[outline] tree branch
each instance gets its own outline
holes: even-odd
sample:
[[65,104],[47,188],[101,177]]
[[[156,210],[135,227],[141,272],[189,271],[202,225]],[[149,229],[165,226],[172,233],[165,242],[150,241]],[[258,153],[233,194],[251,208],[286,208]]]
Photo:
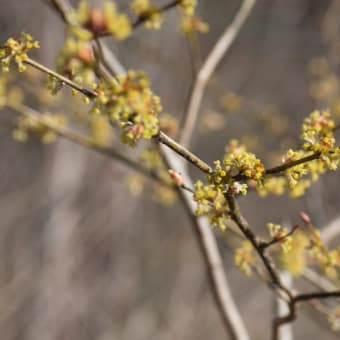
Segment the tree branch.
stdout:
[[[196,236],[204,257],[208,271],[212,291],[222,319],[225,327],[231,336],[233,340],[249,340],[250,338],[237,307],[234,301],[226,278],[226,274],[224,270],[223,263],[218,249],[217,244],[207,218],[200,218],[195,215],[196,208],[191,194],[184,191],[179,191],[184,207],[192,220]],[[186,169],[176,155],[170,150],[160,146],[160,149],[169,167],[170,168],[180,172],[186,185],[192,186],[191,180]],[[107,61],[117,74],[125,73],[125,69],[110,51],[103,46],[104,55],[106,52],[110,57]],[[171,148],[178,149],[177,144],[168,137],[164,133],[160,132],[156,137],[161,139],[164,144]],[[211,172],[210,167],[206,164],[201,163],[206,172]],[[112,59],[115,63],[109,63]],[[194,158],[194,162],[199,160]],[[183,157],[185,155],[178,153]],[[191,152],[189,157],[192,158]],[[62,0],[58,0],[61,4]]]

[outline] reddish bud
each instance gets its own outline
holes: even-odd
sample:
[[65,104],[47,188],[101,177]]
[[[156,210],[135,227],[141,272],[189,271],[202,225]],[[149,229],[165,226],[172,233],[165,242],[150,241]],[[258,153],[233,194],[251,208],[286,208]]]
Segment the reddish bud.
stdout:
[[102,10],[97,8],[92,8],[90,11],[88,21],[85,25],[85,27],[96,35],[96,34],[106,31],[107,27],[106,20],[104,14]]
[[304,212],[301,211],[300,213],[300,217],[304,223],[309,224],[311,224],[311,219],[309,215]]
[[169,169],[168,172],[171,178],[176,184],[176,185],[181,186],[184,184],[183,178],[182,175],[175,171],[176,170]]
[[86,63],[90,63],[94,60],[92,47],[89,45],[85,45],[78,53],[77,57],[81,60]]

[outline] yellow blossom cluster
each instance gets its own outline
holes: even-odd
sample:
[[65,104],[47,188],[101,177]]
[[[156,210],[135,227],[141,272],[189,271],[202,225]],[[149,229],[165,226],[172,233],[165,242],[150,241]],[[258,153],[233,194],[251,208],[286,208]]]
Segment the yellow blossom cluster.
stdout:
[[282,225],[271,223],[267,223],[267,228],[272,239],[272,241],[277,242],[281,247],[284,253],[286,253],[291,250],[292,244],[292,236],[288,235],[288,231],[287,228],[280,226]]
[[239,194],[246,195],[248,184],[236,179],[239,175],[243,180],[252,180],[256,182],[261,179],[264,173],[264,167],[260,160],[253,154],[247,151],[244,145],[241,145],[237,140],[232,140],[226,148],[227,152],[222,163],[218,160],[214,162],[215,166],[214,170],[207,177],[208,184],[204,185],[200,181],[196,183],[194,198],[197,203],[197,214],[201,215],[205,214],[208,215],[213,225],[218,226],[222,229],[225,229],[227,216],[227,204],[225,198],[225,194]]
[[110,35],[119,40],[127,38],[130,34],[132,29],[130,21],[126,14],[123,14],[118,11],[115,2],[106,0],[101,8],[93,7],[87,0],[81,0],[76,9],[68,14],[68,20],[70,24],[67,33],[66,39],[60,51],[56,61],[57,71],[67,77],[75,81],[80,84],[84,84],[90,86],[94,84],[96,77],[95,69],[96,63],[96,59],[93,51],[92,40],[97,37],[103,35]]
[[291,272],[292,274],[297,276],[302,274],[305,268],[307,263],[315,266],[322,271],[329,277],[333,279],[338,279],[340,272],[340,248],[331,249],[329,250],[321,239],[320,231],[309,222],[308,222],[305,227],[295,232],[291,239],[289,248],[284,250],[280,255],[281,263],[285,269]]
[[254,249],[252,245],[249,241],[244,241],[241,246],[241,247],[237,248],[235,252],[234,259],[235,264],[245,275],[250,276],[252,273],[252,265],[254,265],[256,258],[253,252]]
[[77,9],[69,14],[69,21],[76,24],[71,27],[73,33],[82,40],[90,40],[94,37],[104,34],[110,34],[119,40],[127,38],[131,32],[131,24],[129,19],[126,14],[123,14],[118,11],[115,2],[107,0],[103,3],[103,8],[92,7],[87,0],[80,1]]
[[[324,173],[327,169],[336,170],[339,164],[340,152],[339,148],[335,144],[334,131],[335,125],[328,111],[314,111],[304,121],[302,126],[301,139],[303,143],[301,150],[295,150],[289,149],[283,158],[283,165],[287,165],[287,169],[284,170],[281,177],[273,177],[267,176],[262,179],[257,187],[258,191],[261,195],[265,195],[269,192],[281,194],[288,188],[292,197],[297,197],[303,195],[312,182],[318,179],[320,174]],[[293,166],[289,167],[290,163],[298,162],[300,160],[308,157],[312,157],[312,159],[301,162]]]
[[39,48],[39,43],[29,34],[22,32],[20,39],[9,38],[4,45],[4,47],[0,48],[0,56],[1,64],[3,72],[8,72],[10,67],[11,62],[13,61],[17,64],[19,72],[23,72],[26,68],[25,61],[28,57],[27,52],[35,48]]
[[163,19],[163,18],[159,10],[159,8],[151,4],[149,0],[135,0],[130,4],[130,8],[134,14],[138,16],[139,20],[145,20],[145,27],[149,28],[150,29],[159,29],[162,23]]
[[117,82],[114,78],[109,82],[104,80],[97,86],[96,91],[98,95],[95,100],[92,112],[106,115],[122,129],[122,141],[134,147],[140,138],[150,139],[158,133],[159,129],[159,122],[158,115],[162,109],[159,97],[154,95],[149,86],[149,80],[143,72],[129,71],[127,74],[119,76]]
[[192,198],[197,202],[196,215],[207,215],[209,218],[212,226],[220,228],[221,230],[225,230],[227,225],[228,215],[228,206],[225,198],[223,192],[214,185],[210,184],[205,186],[201,181],[197,181],[195,185],[195,192]]
[[205,22],[199,17],[195,15],[195,13],[197,5],[197,0],[180,0],[179,3],[180,11],[182,16],[181,23],[181,28],[183,33],[187,34],[191,34],[195,32],[205,33],[209,31],[209,25]]
[[310,151],[310,150],[323,152],[334,146],[334,138],[332,132],[333,127],[334,129],[334,122],[330,118],[330,113],[327,111],[313,111],[310,116],[305,119],[302,127],[302,131],[301,138],[306,142],[303,146],[305,150]]
[[294,276],[298,276],[302,274],[306,266],[306,253],[309,243],[308,237],[303,231],[299,230],[294,233],[294,235],[291,240],[291,245],[288,250],[281,252],[280,257],[280,261],[283,268],[288,271]]
[[340,307],[339,305],[332,309],[328,316],[328,320],[330,323],[331,327],[333,330],[334,331],[339,331],[340,329]]
[[[79,84],[93,85],[96,79],[94,70],[95,60],[92,47],[90,42],[85,40],[81,40],[74,37],[68,37],[61,49],[58,55],[56,62],[57,71],[68,78],[73,80]],[[56,92],[55,88],[59,81],[50,76],[48,85],[52,92]]]

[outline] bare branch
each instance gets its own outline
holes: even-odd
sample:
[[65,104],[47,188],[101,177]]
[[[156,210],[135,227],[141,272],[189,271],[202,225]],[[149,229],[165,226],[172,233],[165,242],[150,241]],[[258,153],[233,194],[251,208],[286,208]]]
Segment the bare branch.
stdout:
[[209,79],[231,46],[241,29],[245,21],[249,15],[254,5],[256,0],[244,0],[233,21],[226,29],[213,48],[204,63],[197,76],[191,95],[182,130],[182,134],[179,142],[185,147],[189,146],[191,137],[195,127],[204,93]]
[[336,218],[331,221],[331,222],[321,229],[321,237],[322,239],[326,244],[331,242],[333,240],[338,236],[340,235],[340,216],[337,216]]
[[[277,317],[281,317],[289,313],[289,309],[286,302],[281,299],[280,297],[276,296],[275,297],[275,310]],[[293,340],[293,333],[292,328],[290,324],[288,324],[280,328],[278,335],[278,340]],[[286,287],[292,290],[293,282],[292,275],[287,272],[282,272],[280,276],[282,280]]]

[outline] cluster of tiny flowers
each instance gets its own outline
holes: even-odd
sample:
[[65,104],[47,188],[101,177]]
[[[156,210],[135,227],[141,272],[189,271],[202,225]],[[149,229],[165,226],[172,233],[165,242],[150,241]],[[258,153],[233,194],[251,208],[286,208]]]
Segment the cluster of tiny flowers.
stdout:
[[339,275],[340,263],[340,249],[336,249],[328,250],[321,238],[320,231],[313,226],[314,225],[309,224],[306,232],[309,238],[309,255],[311,259],[313,259],[320,268],[329,277],[334,279],[338,279]]
[[195,14],[195,10],[197,6],[197,0],[180,0],[179,4],[180,8],[184,15],[191,16],[192,16]]
[[248,241],[243,241],[242,246],[235,250],[234,260],[235,264],[245,275],[250,276],[252,273],[252,265],[254,265],[256,259],[253,253],[253,248],[252,244]]
[[334,127],[334,122],[330,118],[330,113],[327,111],[313,111],[304,121],[302,128],[302,132],[301,137],[304,142],[303,148],[308,151],[323,152],[327,151],[334,146],[334,139],[332,131]]
[[18,118],[16,126],[12,134],[14,139],[18,141],[23,142],[27,141],[29,134],[32,134],[36,136],[44,143],[51,143],[56,139],[57,135],[50,129],[44,123],[52,124],[56,126],[64,126],[66,123],[66,118],[62,115],[55,115],[47,113],[42,116],[41,121],[34,120],[29,117],[23,115]]
[[261,179],[264,173],[265,169],[260,160],[253,154],[247,151],[244,145],[233,139],[226,148],[227,153],[224,158],[223,163],[219,161],[215,161],[215,168],[212,174],[208,175],[208,181],[225,193],[234,194],[241,194],[245,195],[247,192],[247,184],[236,181],[232,178],[236,175],[244,176],[245,179],[257,181]]
[[159,122],[158,115],[162,109],[159,97],[154,95],[149,86],[149,82],[145,74],[141,72],[129,71],[127,74],[119,76],[117,81],[113,80],[110,82],[104,81],[100,83],[96,89],[98,94],[91,112],[101,114],[105,114],[122,129],[122,141],[134,147],[140,138],[150,139],[158,133],[159,129]]
[[268,193],[271,193],[277,195],[281,195],[285,193],[287,186],[287,181],[285,177],[274,177],[266,176],[256,185],[255,186],[257,191],[260,196],[264,197],[268,195]]
[[327,111],[313,111],[310,116],[305,119],[302,128],[301,139],[304,141],[303,148],[306,151],[311,151],[320,153],[320,159],[329,169],[333,170],[337,169],[339,161],[339,149],[335,147],[335,139],[333,135],[334,121],[330,119],[330,113]]
[[90,135],[94,143],[99,146],[104,146],[108,145],[112,138],[112,132],[113,130],[107,117],[106,117],[102,115],[91,115],[90,124]]
[[27,52],[34,48],[39,48],[39,42],[35,40],[32,36],[26,33],[22,33],[20,39],[9,38],[4,45],[4,47],[0,49],[0,58],[3,72],[8,72],[10,67],[11,62],[13,61],[17,64],[19,72],[23,72],[26,68],[24,63],[28,57]]
[[329,250],[322,241],[320,231],[313,226],[310,221],[308,216],[303,218],[306,226],[295,232],[291,237],[290,243],[288,248],[283,250],[281,254],[281,263],[285,269],[291,272],[292,274],[297,276],[302,274],[306,266],[307,262],[321,270],[329,277],[333,279],[338,279],[340,271],[340,249],[338,248]]
[[[95,75],[94,70],[95,60],[91,44],[89,41],[80,40],[74,37],[68,37],[58,55],[56,62],[57,71],[62,74],[80,84],[93,85],[95,81]],[[55,86],[59,82],[51,77],[49,79],[49,88],[53,91],[51,92],[55,92]]]
[[270,236],[272,240],[277,241],[280,245],[284,253],[286,253],[290,251],[292,246],[292,236],[287,236],[288,233],[287,229],[278,224],[268,223],[267,226]]
[[236,181],[231,176],[232,172],[235,168],[232,169],[229,165],[223,164],[218,160],[214,162],[215,167],[213,173],[207,176],[208,182],[213,185],[219,190],[224,193],[235,194],[241,194],[245,195],[247,192],[247,184]]
[[339,331],[340,329],[340,306],[336,306],[336,307],[332,309],[328,316],[328,321],[329,321],[333,331]]
[[252,153],[248,152],[247,151],[244,145],[239,144],[239,142],[233,139],[226,148],[227,153],[224,159],[223,163],[225,168],[230,174],[236,172],[236,171],[240,174],[244,175],[247,179],[251,179],[256,181],[262,178],[265,170],[264,166],[260,160]]
[[138,16],[139,19],[144,19],[145,21],[145,26],[150,29],[159,29],[162,23],[163,19],[158,7],[155,6],[151,4],[149,0],[135,0],[130,4],[130,8],[134,14]]
[[306,190],[310,187],[311,183],[319,178],[320,174],[324,173],[327,169],[336,170],[338,166],[340,157],[340,152],[339,148],[335,146],[335,139],[333,134],[333,130],[335,126],[334,122],[330,118],[330,113],[327,111],[313,111],[310,116],[305,119],[302,127],[301,138],[303,142],[302,149],[298,150],[289,149],[283,158],[283,164],[287,164],[315,154],[319,155],[315,159],[287,168],[283,173],[283,177],[266,177],[261,180],[257,188],[258,192],[262,195],[266,195],[269,192],[281,194],[288,188],[292,197],[298,197],[304,194]]
[[309,245],[309,241],[307,236],[303,231],[297,230],[292,238],[290,247],[286,251],[282,251],[280,255],[280,262],[283,268],[288,271],[295,276],[299,276],[303,273],[306,266],[306,253]]
[[223,192],[214,185],[204,185],[201,181],[197,181],[195,185],[195,192],[193,197],[197,204],[196,213],[198,215],[206,215],[209,217],[210,223],[213,227],[217,227],[222,230],[226,230],[228,215],[228,205],[224,196]]
[[108,33],[119,40],[127,38],[131,32],[131,24],[127,15],[123,14],[118,11],[115,3],[108,0],[105,1],[102,8],[93,7],[85,0],[79,2],[78,9],[69,15],[70,22],[76,23],[76,25],[72,27],[72,32],[82,40],[89,40],[96,36]]
[[180,11],[182,15],[181,24],[181,28],[183,33],[188,34],[195,32],[205,33],[209,31],[209,25],[200,18],[194,14],[197,6],[197,0],[180,0],[179,3]]
[[214,162],[215,167],[212,173],[207,175],[208,184],[204,185],[200,181],[196,183],[196,189],[194,198],[198,205],[197,212],[200,215],[205,214],[209,216],[212,224],[220,226],[223,230],[225,227],[225,220],[228,218],[227,213],[227,204],[225,198],[225,194],[239,194],[246,195],[248,184],[235,180],[234,176],[240,176],[247,180],[252,180],[256,182],[262,178],[265,170],[263,165],[259,159],[253,154],[246,151],[246,148],[233,139],[227,147],[227,152],[222,163],[218,160]]

